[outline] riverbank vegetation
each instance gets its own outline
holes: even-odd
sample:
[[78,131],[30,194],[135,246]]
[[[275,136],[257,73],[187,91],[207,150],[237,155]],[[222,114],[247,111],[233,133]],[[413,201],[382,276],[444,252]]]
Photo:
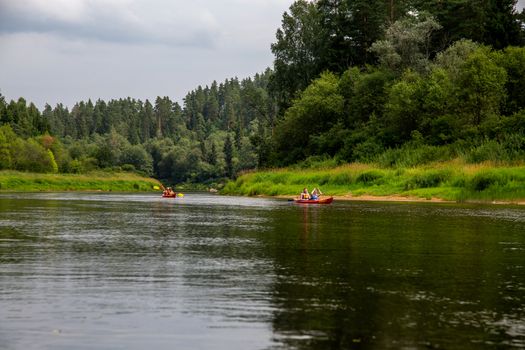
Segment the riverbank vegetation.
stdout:
[[111,173],[99,171],[82,174],[59,174],[29,173],[14,171],[0,171],[0,191],[105,191],[128,192],[146,192],[158,189],[160,183],[153,179],[144,177],[131,173]]
[[[473,2],[469,0],[433,2],[413,0],[390,2],[379,0],[355,1],[297,0],[285,14],[271,49],[275,57],[273,67],[251,78],[229,79],[190,91],[181,104],[160,96],[154,101],[129,98],[107,101],[82,101],[69,108],[58,103],[55,107],[46,105],[42,111],[22,98],[8,102],[0,94],[0,169],[52,173],[83,174],[98,170],[133,171],[171,184],[198,183],[216,187],[246,171],[286,167],[300,177],[305,166],[320,161],[333,166],[335,173],[357,166],[382,175],[382,179],[393,179],[390,188],[425,196],[436,186],[422,186],[411,172],[440,172],[441,164],[450,164],[452,174],[439,181],[439,189],[450,183],[465,183],[441,195],[447,198],[460,198],[458,187],[465,196],[482,196],[504,180],[486,180],[494,183],[481,191],[467,192],[471,179],[465,169],[478,167],[509,180],[497,190],[511,192],[517,177],[511,174],[525,159],[525,12],[517,13],[514,0]],[[355,173],[349,189],[357,191]],[[389,175],[397,172],[403,173],[402,178]],[[227,191],[236,191],[228,184]]]
[[467,164],[458,159],[450,161],[423,166],[387,168],[374,164],[353,163],[335,167],[285,168],[244,174],[226,185],[223,192],[227,194],[252,196],[256,195],[296,197],[307,184],[312,189],[317,186],[326,194],[358,199],[362,196],[391,196],[426,199],[438,199],[454,201],[490,201],[521,202],[525,197],[525,166],[502,166],[487,162],[479,164]]

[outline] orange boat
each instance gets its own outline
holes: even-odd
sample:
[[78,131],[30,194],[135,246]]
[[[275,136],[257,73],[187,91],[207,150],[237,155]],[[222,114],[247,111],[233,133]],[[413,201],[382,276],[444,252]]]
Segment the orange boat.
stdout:
[[333,198],[331,195],[331,197],[316,199],[294,199],[295,204],[296,203],[303,204],[329,204],[333,202]]
[[179,192],[167,191],[165,190],[162,195],[163,198],[180,198],[184,197],[184,194]]

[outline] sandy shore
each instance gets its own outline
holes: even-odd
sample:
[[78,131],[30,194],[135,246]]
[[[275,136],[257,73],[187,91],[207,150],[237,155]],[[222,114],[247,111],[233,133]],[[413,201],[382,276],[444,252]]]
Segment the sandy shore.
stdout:
[[[394,196],[396,195],[386,196],[379,196],[363,195],[359,196],[345,195],[343,196],[339,195],[335,195],[333,200],[342,201],[376,201],[399,202],[428,202],[451,203],[457,203],[454,201],[448,201],[438,198],[427,199],[423,198],[416,197]],[[291,196],[279,195],[272,198],[278,198],[287,199],[294,198]],[[272,196],[261,196],[264,197],[272,197]]]
[[[458,203],[455,201],[451,201],[438,198],[424,199],[426,198],[403,196],[394,195],[386,196],[379,196],[363,195],[359,196],[345,195],[343,196],[333,196],[335,201],[367,201],[390,202],[415,202],[438,203]],[[495,204],[504,205],[508,205],[512,204],[517,205],[525,205],[525,201],[493,201],[489,202],[475,201],[465,201],[465,203]],[[272,197],[275,198],[289,199],[294,198],[291,196],[280,195]],[[262,196],[265,197],[271,197],[269,196]]]

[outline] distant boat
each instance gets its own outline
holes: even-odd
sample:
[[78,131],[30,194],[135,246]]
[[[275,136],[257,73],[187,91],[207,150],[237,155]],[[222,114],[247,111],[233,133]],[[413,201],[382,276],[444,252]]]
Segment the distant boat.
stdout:
[[295,204],[296,203],[303,204],[329,204],[333,202],[333,198],[331,195],[331,197],[316,199],[294,199]]
[[166,193],[162,195],[162,197],[167,198],[178,198],[176,197],[180,198],[184,197],[184,194],[182,193],[170,193],[168,194]]

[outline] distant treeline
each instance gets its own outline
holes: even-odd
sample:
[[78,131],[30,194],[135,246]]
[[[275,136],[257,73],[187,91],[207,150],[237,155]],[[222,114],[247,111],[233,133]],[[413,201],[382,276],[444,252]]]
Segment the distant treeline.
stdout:
[[333,0],[301,1],[295,2],[285,14],[271,49],[275,56],[274,67],[245,80],[231,79],[192,90],[185,97],[182,106],[166,97],[158,97],[155,101],[128,99],[79,102],[69,109],[60,104],[40,110],[23,99],[7,102],[0,94],[0,168],[45,172],[82,172],[99,168],[116,168],[136,171],[175,183],[187,181],[202,182],[233,176],[241,170],[313,162],[328,158],[335,164],[355,161],[379,163],[384,166],[417,164],[460,157],[472,163],[487,160],[512,162],[525,160],[525,15],[514,11],[515,1],[389,1],[381,0],[353,1]]
[[185,97],[183,107],[166,97],[158,97],[154,103],[127,98],[105,102],[101,100],[76,103],[71,110],[61,104],[54,107],[46,105],[42,112],[22,98],[6,103],[5,98],[0,95],[0,169],[10,169],[40,172],[69,172],[80,173],[97,169],[136,170],[144,174],[175,182],[193,181],[199,182],[233,176],[235,172],[244,169],[251,169],[262,163],[259,140],[268,129],[265,125],[273,123],[274,107],[267,93],[267,86],[271,70],[244,80],[230,79],[220,84],[214,82],[208,87],[199,87]]

